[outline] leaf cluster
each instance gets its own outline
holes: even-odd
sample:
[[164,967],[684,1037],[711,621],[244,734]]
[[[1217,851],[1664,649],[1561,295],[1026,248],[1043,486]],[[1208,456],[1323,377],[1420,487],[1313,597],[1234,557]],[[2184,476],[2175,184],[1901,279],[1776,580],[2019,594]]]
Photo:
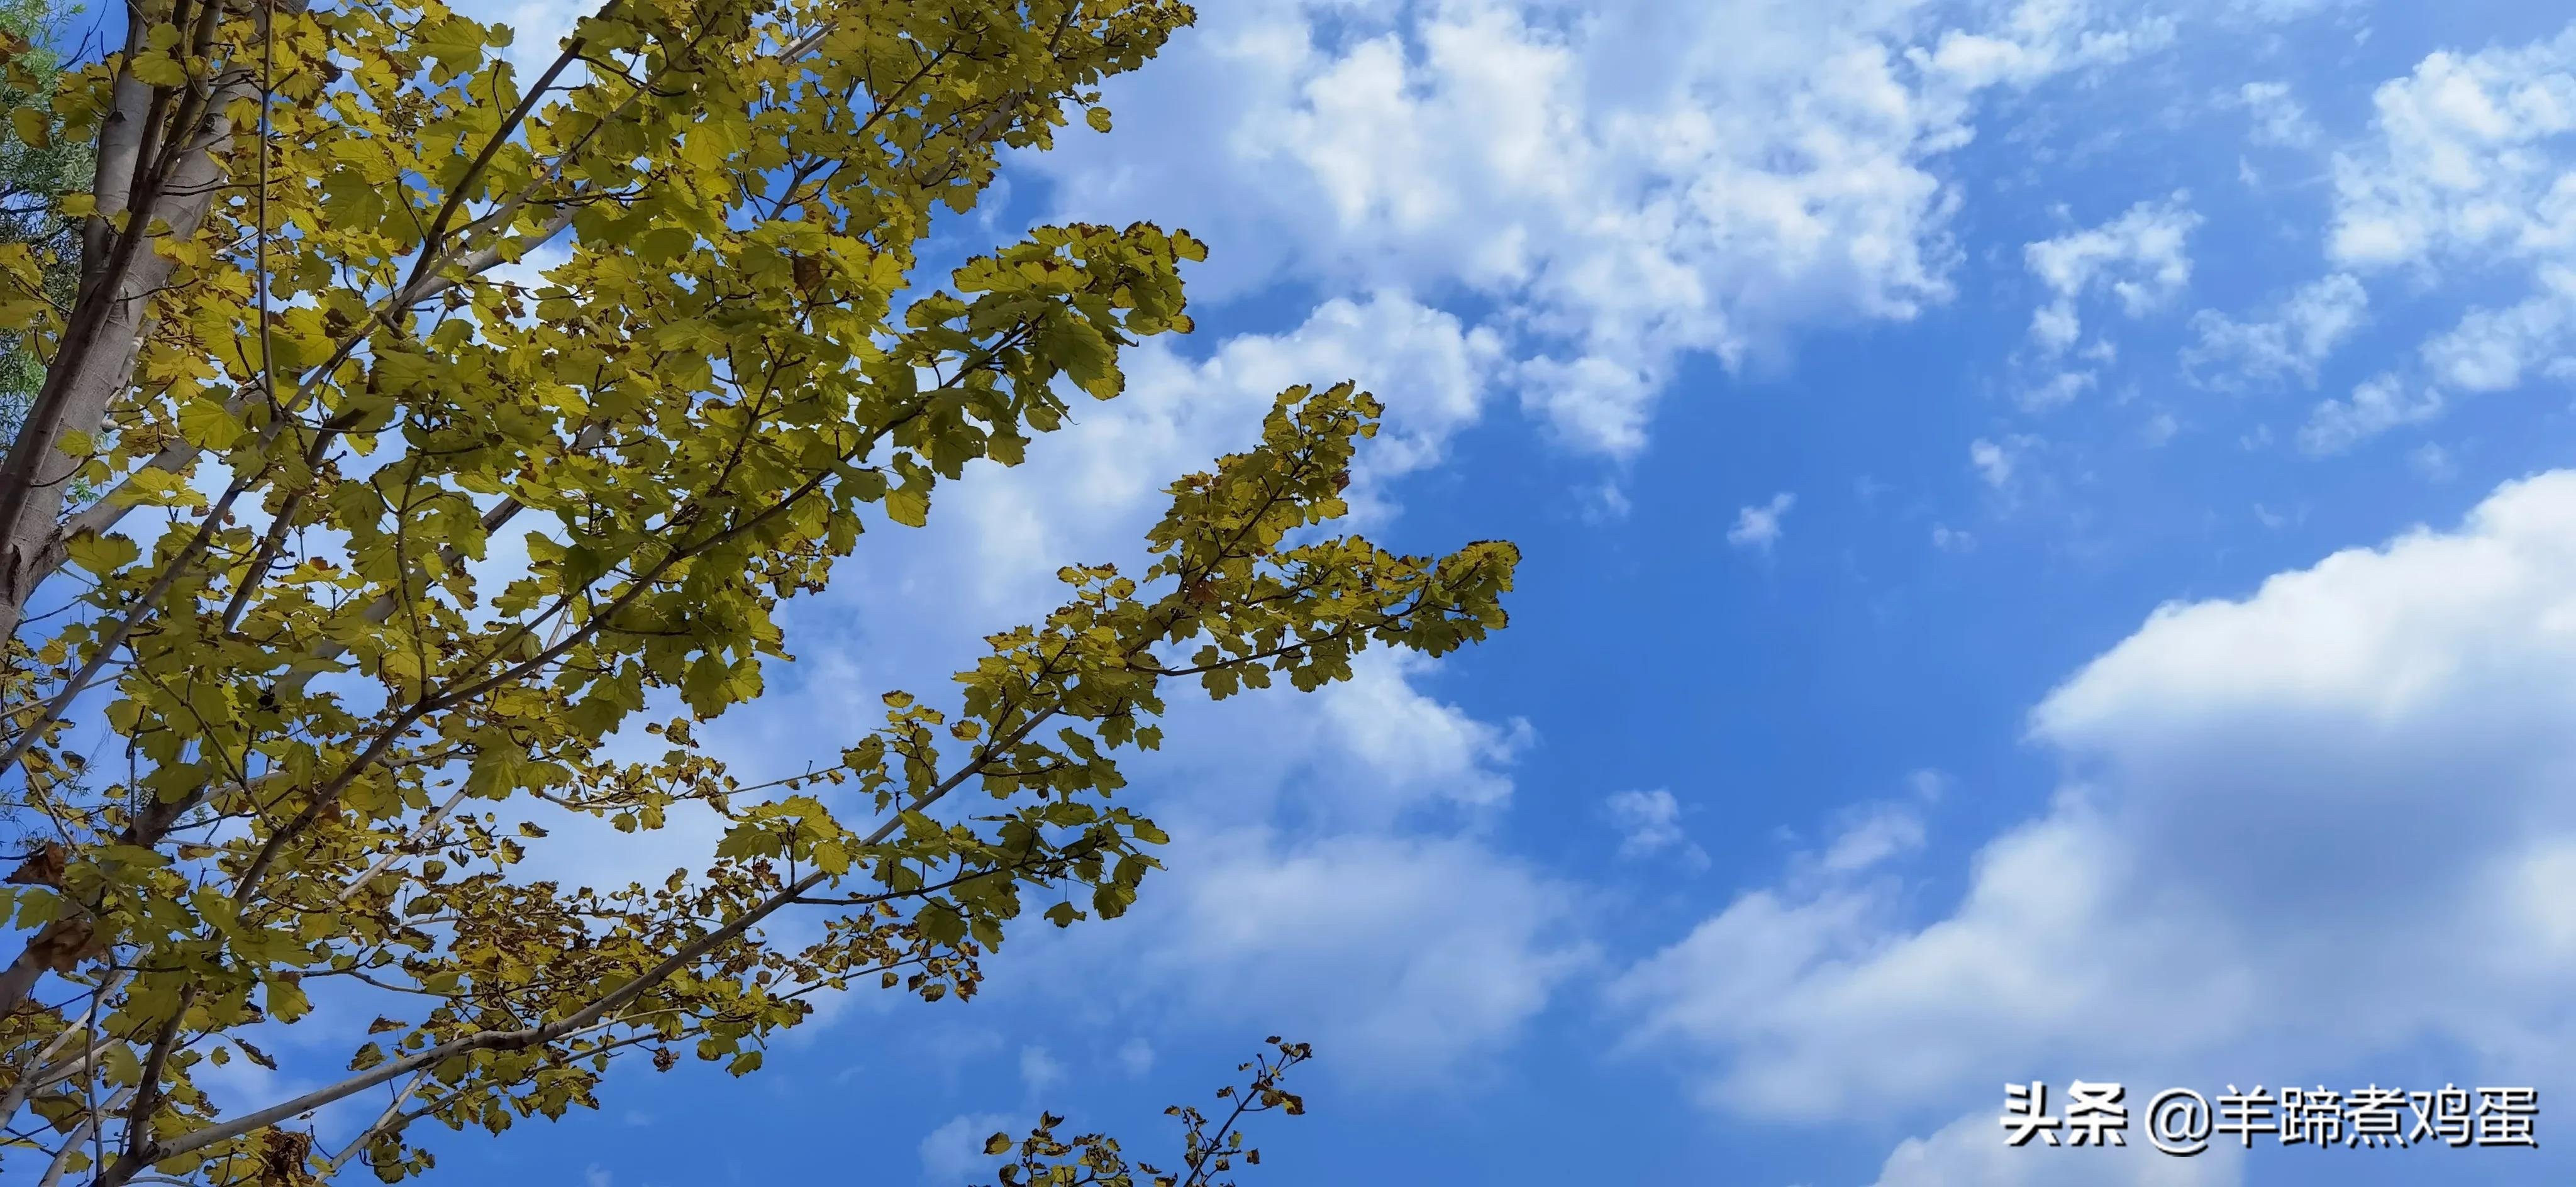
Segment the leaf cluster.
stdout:
[[[1192,12],[1166,0],[611,0],[523,70],[510,34],[429,0],[331,5],[145,0],[122,50],[61,73],[39,133],[100,144],[98,184],[70,196],[85,283],[68,305],[46,286],[66,247],[0,242],[0,325],[47,363],[47,390],[12,465],[42,452],[103,496],[67,507],[25,559],[63,605],[19,631],[0,683],[0,835],[19,856],[0,914],[0,1162],[96,1181],[299,1182],[363,1164],[388,1183],[431,1167],[430,1131],[490,1131],[588,1106],[619,1056],[713,1061],[744,1075],[821,994],[876,987],[934,1001],[974,997],[987,957],[1032,910],[1057,927],[1128,911],[1166,835],[1114,797],[1180,681],[1213,696],[1341,681],[1368,646],[1443,653],[1500,628],[1517,552],[1501,542],[1408,556],[1332,529],[1379,404],[1350,385],[1282,392],[1251,445],[1173,483],[1140,571],[1072,564],[1053,612],[1000,633],[934,697],[886,692],[880,722],[851,722],[833,766],[744,778],[703,745],[704,724],[762,695],[770,665],[790,657],[782,603],[820,590],[869,533],[924,525],[941,485],[1018,462],[1083,401],[1117,397],[1127,347],[1189,326],[1180,269],[1205,249],[1183,230],[1042,226],[929,282],[915,274],[936,211],[970,209],[1009,150],[1043,150],[1073,118],[1104,127],[1098,83],[1148,60]],[[308,1018],[350,1022],[345,1067],[320,1088],[248,1109],[218,1107],[206,1076]],[[545,875],[549,847],[710,819],[720,835],[695,865],[592,887]],[[362,1093],[383,1110],[350,1144],[317,1143],[304,1118]],[[116,380],[95,424],[56,415],[103,373]],[[1191,1169],[1229,1159],[1190,1113]],[[69,487],[28,481],[0,495],[36,507]]]

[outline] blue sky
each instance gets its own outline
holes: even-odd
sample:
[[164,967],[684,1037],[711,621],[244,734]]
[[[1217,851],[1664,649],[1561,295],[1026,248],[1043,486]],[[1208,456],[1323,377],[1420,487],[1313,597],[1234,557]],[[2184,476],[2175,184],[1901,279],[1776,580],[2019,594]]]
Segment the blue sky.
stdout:
[[[799,1180],[984,1182],[974,1146],[1050,1107],[1151,1157],[1169,1136],[1161,1105],[1201,1097],[1272,1032],[1315,1042],[1307,1118],[1264,1120],[1264,1184],[1710,1182],[1784,1185],[2524,1183],[2576,1169],[2554,1123],[2576,1025],[2576,491],[2569,383],[2576,378],[2576,28],[2556,4],[2295,1],[1216,0],[1161,60],[1110,89],[1117,129],[1012,165],[998,202],[943,232],[963,252],[1053,219],[1186,225],[1213,248],[1193,280],[1199,331],[1135,352],[1128,395],[1032,448],[1030,465],[949,487],[932,520],[793,612],[794,667],[723,729],[738,764],[790,768],[858,733],[880,688],[935,689],[984,634],[1043,610],[1058,564],[1132,557],[1160,484],[1248,437],[1277,388],[1357,378],[1391,409],[1358,487],[1368,530],[1413,549],[1505,536],[1527,553],[1509,632],[1439,664],[1382,658],[1330,692],[1181,706],[1134,792],[1176,838],[1133,916],[1012,942],[972,1005],[845,999],[742,1082],[697,1067],[615,1080],[599,1113],[441,1150],[449,1175],[608,1187]],[[2542,1089],[2541,1149],[2163,1154],[2002,1148],[2002,1083],[2081,1078],[2131,1086],[2513,1084]],[[600,840],[580,865],[668,868],[702,839]],[[539,3],[510,14],[542,45],[571,10]]]

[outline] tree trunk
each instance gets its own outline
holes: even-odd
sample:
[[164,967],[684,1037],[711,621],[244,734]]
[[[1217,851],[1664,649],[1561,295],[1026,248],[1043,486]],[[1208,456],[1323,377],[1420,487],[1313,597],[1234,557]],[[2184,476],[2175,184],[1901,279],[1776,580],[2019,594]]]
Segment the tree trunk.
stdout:
[[[229,69],[216,76],[212,93],[197,101],[176,90],[156,91],[122,70],[114,86],[114,107],[101,126],[94,189],[98,213],[83,228],[82,285],[45,383],[0,468],[0,633],[15,634],[34,592],[65,560],[59,526],[75,473],[87,459],[60,449],[66,432],[101,430],[117,397],[129,388],[145,336],[151,328],[150,300],[169,280],[175,265],[154,249],[162,240],[191,238],[215,201],[225,175],[219,159],[229,148],[233,129],[227,112],[239,99],[257,94],[258,80],[247,70]],[[129,8],[127,53],[140,51],[148,21]],[[112,227],[110,216],[130,211],[124,231]]]

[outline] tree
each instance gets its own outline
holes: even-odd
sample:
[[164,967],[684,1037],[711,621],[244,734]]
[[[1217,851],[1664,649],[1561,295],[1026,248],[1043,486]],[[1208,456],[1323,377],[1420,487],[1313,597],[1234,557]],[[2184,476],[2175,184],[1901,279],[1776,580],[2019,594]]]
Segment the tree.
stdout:
[[1184,1130],[1182,1161],[1171,1173],[1148,1163],[1129,1163],[1116,1141],[1095,1133],[1060,1139],[1056,1132],[1064,1119],[1045,1113],[1026,1137],[1015,1141],[1006,1133],[994,1133],[983,1148],[987,1155],[1008,1159],[996,1171],[1003,1187],[1061,1184],[1067,1187],[1135,1187],[1139,1172],[1155,1187],[1233,1187],[1231,1179],[1220,1182],[1212,1177],[1232,1170],[1236,1162],[1259,1165],[1259,1150],[1246,1145],[1239,1125],[1247,1115],[1277,1110],[1296,1116],[1304,1111],[1303,1099],[1280,1086],[1287,1071],[1312,1057],[1311,1046],[1271,1037],[1266,1041],[1275,1053],[1265,1052],[1237,1068],[1250,1078],[1240,1089],[1230,1084],[1215,1093],[1225,1113],[1220,1121],[1192,1106],[1172,1106],[1164,1112],[1181,1120]]
[[[1148,225],[1043,227],[916,289],[917,252],[939,208],[969,210],[1007,149],[1044,150],[1073,117],[1106,130],[1099,80],[1144,64],[1193,13],[1167,0],[609,0],[525,76],[500,52],[511,34],[423,0],[314,9],[301,0],[136,0],[119,51],[62,75],[49,117],[96,148],[95,182],[63,204],[79,220],[77,297],[53,302],[43,279],[65,248],[0,243],[0,322],[46,364],[0,477],[0,613],[11,641],[1,759],[19,862],[1,905],[16,953],[0,976],[0,1108],[25,1159],[96,1181],[306,1182],[362,1160],[389,1182],[430,1166],[414,1125],[490,1129],[587,1105],[609,1065],[639,1052],[666,1069],[685,1051],[747,1073],[817,994],[866,987],[968,999],[986,955],[1033,901],[1056,926],[1126,910],[1165,835],[1112,798],[1124,750],[1151,750],[1173,681],[1221,697],[1281,680],[1311,691],[1373,644],[1443,653],[1499,627],[1517,553],[1494,541],[1413,557],[1330,531],[1378,404],[1350,386],[1285,391],[1248,447],[1172,484],[1142,572],[1072,564],[1061,608],[998,634],[941,698],[885,693],[885,716],[824,770],[739,779],[700,746],[702,723],[759,696],[782,599],[819,590],[869,530],[924,524],[936,489],[980,461],[1011,466],[1081,398],[1116,397],[1125,346],[1188,326],[1179,267],[1204,255],[1190,235]],[[265,1058],[244,1028],[297,1022],[317,1005],[376,1020],[337,1081],[299,1097],[219,1113],[196,1079],[205,1065]],[[564,818],[659,830],[684,806],[724,822],[703,865],[604,889],[562,886],[523,867]],[[356,1143],[325,1151],[298,1119],[361,1094],[382,1107]],[[75,721],[104,722],[114,746],[80,754]]]
[[[73,243],[73,224],[62,209],[63,196],[85,185],[94,167],[89,145],[54,135],[56,128],[43,117],[49,106],[45,100],[60,72],[55,56],[38,44],[56,33],[57,14],[48,0],[0,0],[0,36],[24,65],[27,88],[0,79],[0,107],[31,123],[0,144],[0,243],[27,244],[38,251],[46,266],[43,276],[47,300],[67,307],[76,296],[78,259]],[[15,334],[0,333],[0,439],[11,438],[44,377],[43,365]]]

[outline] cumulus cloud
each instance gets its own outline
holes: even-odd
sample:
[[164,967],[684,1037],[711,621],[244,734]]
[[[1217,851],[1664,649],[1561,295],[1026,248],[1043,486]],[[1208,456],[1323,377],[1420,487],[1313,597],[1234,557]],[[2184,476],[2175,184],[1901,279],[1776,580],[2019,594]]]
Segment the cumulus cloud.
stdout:
[[1498,805],[1512,793],[1512,782],[1504,770],[1536,737],[1528,722],[1517,718],[1498,724],[1479,719],[1453,705],[1423,694],[1408,678],[1427,671],[1433,663],[1413,653],[1377,652],[1354,663],[1353,678],[1320,694],[1324,738],[1342,755],[1371,774],[1369,793],[1380,801],[1403,806],[1431,799],[1472,806]]
[[995,1133],[1021,1133],[1027,1121],[997,1114],[979,1113],[958,1115],[923,1137],[918,1147],[923,1183],[944,1185],[966,1183],[988,1173],[998,1161],[983,1153],[985,1142]]
[[1766,504],[1742,507],[1726,536],[1728,543],[1736,547],[1768,552],[1781,536],[1783,531],[1782,520],[1795,503],[1794,493],[1783,492],[1775,494]]
[[2457,466],[2449,452],[2440,445],[2428,442],[2409,452],[2407,456],[2407,463],[2418,475],[2430,482],[2446,482],[2457,476]]
[[1156,1052],[1152,1045],[1142,1037],[1131,1039],[1119,1048],[1116,1055],[1117,1062],[1123,1071],[1130,1076],[1143,1076],[1152,1069],[1156,1060]]
[[1999,493],[2009,494],[2014,488],[2017,475],[2023,460],[2039,443],[2036,437],[2018,434],[2008,436],[1999,441],[1980,438],[1970,442],[1969,453],[1971,467],[1989,488]]
[[1919,811],[1911,805],[1884,803],[1867,805],[1846,814],[1839,832],[1817,860],[1817,868],[1828,875],[1847,875],[1862,872],[1898,855],[1920,848],[1925,838],[1925,826]]
[[1280,334],[1242,334],[1224,340],[1204,359],[1191,359],[1170,339],[1156,339],[1129,353],[1127,392],[1111,403],[1076,407],[1073,426],[1032,446],[1027,463],[1016,468],[981,467],[934,508],[942,528],[970,540],[983,560],[973,588],[985,601],[1027,601],[1031,591],[1052,595],[1054,569],[1070,559],[1128,554],[1164,501],[1163,486],[1224,453],[1251,445],[1278,391],[1354,380],[1387,405],[1383,432],[1363,450],[1349,497],[1361,522],[1386,517],[1385,483],[1439,463],[1453,434],[1476,421],[1500,351],[1495,335],[1395,292],[1382,292],[1360,300],[1336,298],[1318,305],[1301,325]]
[[1286,1030],[1332,1050],[1335,1066],[1378,1083],[1435,1081],[1464,1072],[1518,1036],[1564,981],[1592,960],[1590,949],[1574,932],[1575,889],[1471,838],[1345,834],[1300,841],[1257,827],[1200,837],[1155,890],[1139,962],[1144,974],[1173,993],[1198,1016],[1223,1023]]
[[2502,487],[2451,531],[2421,530],[2272,577],[2247,597],[2169,605],[2050,694],[2031,715],[2031,738],[2064,761],[2067,778],[2045,813],[1996,837],[1977,854],[1957,904],[1921,923],[1891,880],[1825,880],[1750,892],[1617,980],[1610,994],[1640,1047],[1691,1051],[1706,1100],[1751,1115],[1821,1118],[1867,1107],[1983,1107],[2004,1080],[2084,1078],[2135,1084],[2333,1078],[2424,1044],[2459,1055],[2459,1075],[2547,1083],[2576,1048],[2562,1005],[2576,978],[2576,807],[2563,793],[2576,765],[2576,471],[2559,471]]
[[2244,1181],[2243,1156],[2221,1147],[2199,1156],[2184,1158],[2166,1155],[2141,1142],[2121,1147],[2009,1147],[2002,1141],[1997,1112],[1979,1112],[1961,1118],[1926,1138],[1909,1138],[1887,1158],[1873,1187],[2236,1187]]
[[2192,268],[2187,239],[2202,219],[2189,209],[2187,193],[2178,192],[2160,201],[2141,202],[2108,222],[2024,245],[2024,265],[2051,296],[2033,312],[2028,330],[2031,352],[2015,356],[2017,401],[2027,412],[2042,412],[2065,405],[2100,385],[2103,365],[2117,356],[2117,344],[2100,331],[2078,349],[2085,336],[2084,306],[2106,295],[2130,318],[2140,318],[2166,305],[2188,286]]
[[2252,123],[2251,139],[2258,144],[2282,147],[2303,148],[2316,144],[2322,132],[2309,117],[2305,108],[2292,94],[2288,84],[2276,81],[2247,82],[2238,90],[2237,101],[2246,111]]
[[[2551,40],[2468,53],[2437,51],[2375,91],[2371,133],[2334,154],[2334,212],[2325,251],[2338,276],[2402,269],[2423,280],[2501,272],[2526,276],[2528,295],[2506,306],[2479,305],[2421,345],[2423,377],[2403,384],[2420,395],[2366,385],[2351,401],[2322,404],[2308,434],[2311,450],[2329,452],[2391,427],[2430,420],[2444,408],[2440,392],[2475,393],[2519,388],[2538,375],[2576,376],[2570,344],[2576,333],[2576,24]],[[2313,369],[2292,336],[2220,321],[2203,346],[2313,380]]]
[[2576,125],[2576,25],[2550,41],[2465,54],[2438,51],[2424,58],[2407,77],[2384,83],[2374,95],[2376,137],[2335,157],[2336,209],[2329,254],[2347,267],[2380,267],[2505,257],[2561,258],[2576,241],[2576,180],[2566,173],[2566,137]]
[[1164,746],[1148,763],[1130,762],[1152,778],[1134,793],[1145,811],[1182,814],[1204,826],[1229,828],[1283,820],[1325,831],[1392,832],[1409,828],[1480,827],[1508,807],[1515,792],[1512,765],[1541,739],[1526,719],[1487,720],[1425,688],[1436,681],[1437,662],[1413,653],[1376,650],[1356,657],[1350,679],[1306,694],[1283,685],[1215,703],[1184,693],[1171,704]]
[[[1378,1085],[1416,1086],[1467,1076],[1508,1047],[1592,958],[1577,907],[1579,889],[1488,843],[1484,826],[1512,790],[1506,764],[1529,737],[1522,726],[1493,727],[1407,686],[1399,669],[1364,660],[1358,680],[1318,694],[1181,709],[1151,782],[1131,793],[1173,836],[1135,909],[1119,921],[1041,935],[1009,983],[1039,995],[1069,995],[1042,1008],[1090,1013],[1099,1024],[1289,1033],[1332,1051],[1331,1073]],[[1131,1075],[1154,1065],[1154,1050],[1139,1042],[1116,1054]]]
[[1680,825],[1681,806],[1667,789],[1625,790],[1613,793],[1604,802],[1612,823],[1622,834],[1622,855],[1635,857],[1682,843],[1687,838]]
[[2166,304],[2188,286],[2191,274],[2187,237],[2203,220],[2189,209],[2187,193],[2177,193],[2161,201],[2141,202],[2108,223],[2025,245],[2025,266],[2052,293],[2052,300],[2034,313],[2029,334],[2045,356],[2054,358],[2075,346],[2082,332],[2078,301],[2090,292],[2107,291],[2129,317],[2140,317]]
[[2454,328],[2427,341],[2422,349],[2426,365],[2436,381],[2466,393],[2517,389],[2536,371],[2564,377],[2576,361],[2569,353],[2571,330],[2576,330],[2576,267],[2552,264],[2537,269],[2533,292],[2527,299],[2502,309],[2477,308],[2465,314]]
[[2214,0],[2220,16],[2236,24],[2268,24],[2288,22],[2361,7],[2366,0]]
[[2323,401],[2316,405],[2298,438],[2301,448],[2311,454],[2333,454],[2394,428],[2424,422],[2437,416],[2445,406],[2442,393],[2391,374],[2383,374],[2357,385],[2348,399]]
[[2040,412],[2069,403],[2098,384],[2100,377],[2098,372],[2090,369],[2057,372],[2021,391],[2018,401],[2026,411]]
[[1683,807],[1667,788],[1646,790],[1623,790],[1606,797],[1604,807],[1611,824],[1621,835],[1620,856],[1624,859],[1636,859],[1668,851],[1679,853],[1685,864],[1698,869],[1709,862],[1705,851],[1690,839],[1682,824]]
[[2359,279],[2347,273],[2335,273],[2303,286],[2286,298],[2268,318],[2240,323],[2214,311],[2202,310],[2191,322],[2197,340],[2182,354],[2186,372],[2206,386],[2227,390],[2253,385],[2272,385],[2291,377],[2311,387],[2316,383],[2318,366],[2357,331],[2367,319],[2368,294]]
[[1932,166],[1974,136],[1973,115],[1984,94],[2143,54],[2171,40],[2170,20],[2108,16],[2089,5],[2043,0],[1958,12],[1892,0],[1832,0],[1796,6],[1447,0],[1426,4],[1266,0],[1205,8],[1203,22],[1149,71],[1114,84],[1121,131],[1035,160],[1069,216],[1163,217],[1207,235],[1216,251],[1208,288],[1239,293],[1286,272],[1333,285],[1393,284],[1418,293],[1460,291],[1505,309],[1520,399],[1575,448],[1616,455],[1641,447],[1652,404],[1682,356],[1706,353],[1732,364],[1777,352],[1800,328],[1855,320],[1906,319],[1950,296],[1951,217],[1960,200]]
[[1019,1057],[1019,1072],[1024,1087],[1033,1095],[1040,1095],[1065,1080],[1065,1068],[1044,1046],[1031,1045],[1023,1048]]

